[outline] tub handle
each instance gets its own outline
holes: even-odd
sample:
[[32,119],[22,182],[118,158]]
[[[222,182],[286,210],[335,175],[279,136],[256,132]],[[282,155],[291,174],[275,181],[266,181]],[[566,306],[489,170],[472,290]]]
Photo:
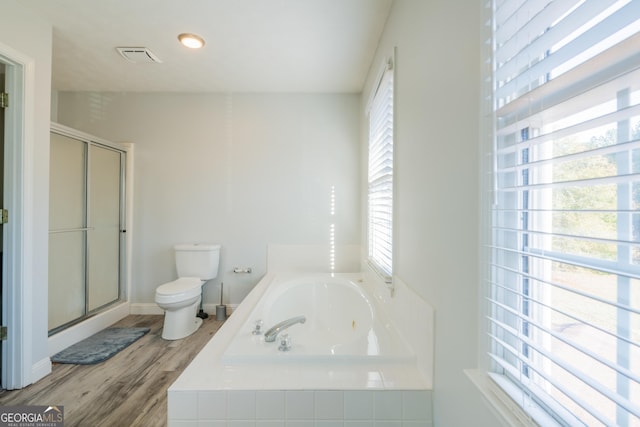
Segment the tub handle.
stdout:
[[291,339],[289,335],[290,334],[284,334],[280,335],[280,344],[278,348],[279,351],[289,351],[291,348]]
[[252,332],[253,335],[261,335],[262,333],[263,320],[256,320],[254,324],[254,329]]

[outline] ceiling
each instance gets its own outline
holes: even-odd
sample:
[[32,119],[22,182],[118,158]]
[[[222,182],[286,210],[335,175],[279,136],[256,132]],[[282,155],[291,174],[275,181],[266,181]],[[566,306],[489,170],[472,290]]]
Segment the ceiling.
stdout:
[[[23,4],[53,25],[53,55],[52,88],[59,91],[209,92],[282,92],[357,93],[361,91],[393,0],[19,0]],[[149,48],[163,63],[132,63],[121,57],[115,48],[124,46]],[[185,32],[196,33],[205,39],[206,46],[199,50],[188,49],[179,44],[177,35]]]

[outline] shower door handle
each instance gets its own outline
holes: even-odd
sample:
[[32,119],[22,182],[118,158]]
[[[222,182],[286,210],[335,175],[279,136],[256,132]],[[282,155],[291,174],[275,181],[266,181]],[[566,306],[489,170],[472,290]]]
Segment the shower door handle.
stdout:
[[95,227],[81,227],[77,228],[59,229],[49,231],[50,234],[59,233],[73,232],[84,231],[90,231],[95,230]]

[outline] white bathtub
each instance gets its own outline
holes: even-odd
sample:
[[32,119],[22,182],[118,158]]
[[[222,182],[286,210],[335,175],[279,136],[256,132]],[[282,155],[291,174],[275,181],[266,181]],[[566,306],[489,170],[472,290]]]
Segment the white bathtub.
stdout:
[[[325,274],[299,275],[286,274],[275,277],[258,304],[254,308],[223,354],[222,360],[229,363],[282,362],[298,361],[311,363],[390,362],[412,362],[415,356],[412,350],[394,329],[386,315],[376,304],[375,300],[368,293],[361,275],[355,274],[329,275]],[[279,350],[279,342],[265,342],[264,335],[253,335],[256,322],[261,321],[263,333],[280,322],[298,316],[306,316],[306,322],[293,325],[281,333],[290,335],[291,347],[286,351]]]
[[[432,426],[432,411],[433,309],[398,279],[393,298],[383,283],[371,279],[371,274],[280,274],[268,273],[255,287],[168,390],[168,426],[199,425],[320,425],[346,425],[351,422],[361,425],[375,425],[380,422],[395,425]],[[263,320],[263,332],[282,320],[300,315],[307,316],[305,324],[295,324],[286,330],[293,342],[289,351],[278,351],[279,342],[265,343],[264,336],[251,334],[256,320]],[[396,330],[396,324],[402,328],[403,334]]]

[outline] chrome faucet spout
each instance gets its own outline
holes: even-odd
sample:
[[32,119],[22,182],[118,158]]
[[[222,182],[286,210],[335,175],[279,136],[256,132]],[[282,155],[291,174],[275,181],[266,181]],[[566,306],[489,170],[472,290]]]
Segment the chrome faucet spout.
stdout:
[[264,336],[265,342],[274,342],[278,334],[282,331],[298,323],[305,323],[306,318],[303,314],[302,316],[297,316],[283,321],[275,325],[265,332]]

